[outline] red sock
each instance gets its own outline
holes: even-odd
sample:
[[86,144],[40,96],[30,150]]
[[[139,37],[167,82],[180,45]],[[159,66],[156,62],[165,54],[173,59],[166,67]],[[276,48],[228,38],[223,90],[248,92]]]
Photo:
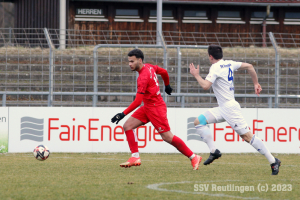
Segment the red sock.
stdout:
[[127,139],[131,152],[132,153],[137,153],[138,151],[138,144],[135,134],[136,133],[132,130],[127,130],[129,131],[125,131],[125,132]]
[[181,153],[189,158],[190,157],[194,154],[193,153],[180,138],[175,135],[174,136],[172,140],[171,144],[178,149],[178,151],[182,152]]

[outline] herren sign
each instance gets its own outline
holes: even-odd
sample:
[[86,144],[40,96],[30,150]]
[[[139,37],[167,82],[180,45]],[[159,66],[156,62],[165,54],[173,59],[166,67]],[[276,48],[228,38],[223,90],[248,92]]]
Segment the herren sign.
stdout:
[[79,8],[81,9],[76,9],[76,14],[79,15],[103,15],[103,13],[102,9],[93,9]]

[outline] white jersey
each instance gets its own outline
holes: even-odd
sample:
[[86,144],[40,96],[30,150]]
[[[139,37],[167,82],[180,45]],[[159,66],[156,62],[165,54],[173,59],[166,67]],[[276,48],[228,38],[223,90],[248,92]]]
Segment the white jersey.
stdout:
[[213,83],[212,86],[214,92],[217,99],[219,105],[221,106],[225,103],[229,101],[234,100],[234,90],[233,75],[235,74],[232,72],[240,68],[242,62],[238,62],[230,60],[225,60],[221,59],[221,60],[211,66],[210,69],[209,73],[205,79]]

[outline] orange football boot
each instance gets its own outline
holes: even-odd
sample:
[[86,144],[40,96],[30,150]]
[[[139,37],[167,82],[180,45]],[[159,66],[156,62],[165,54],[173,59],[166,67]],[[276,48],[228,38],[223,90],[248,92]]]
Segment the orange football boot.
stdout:
[[132,157],[130,158],[129,158],[127,162],[123,163],[120,164],[120,167],[130,168],[132,166],[140,166],[141,164],[141,160],[140,158]]
[[196,156],[191,160],[192,167],[193,165],[193,170],[198,170],[200,162],[201,162],[202,158],[202,157],[198,155],[194,155]]

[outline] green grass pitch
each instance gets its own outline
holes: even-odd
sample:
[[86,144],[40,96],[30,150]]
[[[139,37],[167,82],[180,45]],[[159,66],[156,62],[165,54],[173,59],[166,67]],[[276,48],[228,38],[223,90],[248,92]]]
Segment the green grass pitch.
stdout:
[[[65,153],[52,153],[46,162],[37,161],[31,153],[19,154],[6,153],[0,155],[0,199],[72,199],[189,199],[279,199],[300,199],[300,154],[275,154],[282,162],[279,175],[271,177],[271,169],[265,157],[258,154],[223,154],[221,158],[208,166],[203,165],[204,160],[208,157],[208,154],[200,154],[203,158],[199,170],[193,171],[189,159],[180,154],[141,154],[142,165],[140,167],[122,168],[118,165],[127,160],[131,154],[119,153],[115,154]],[[208,187],[206,192],[204,186]]]

